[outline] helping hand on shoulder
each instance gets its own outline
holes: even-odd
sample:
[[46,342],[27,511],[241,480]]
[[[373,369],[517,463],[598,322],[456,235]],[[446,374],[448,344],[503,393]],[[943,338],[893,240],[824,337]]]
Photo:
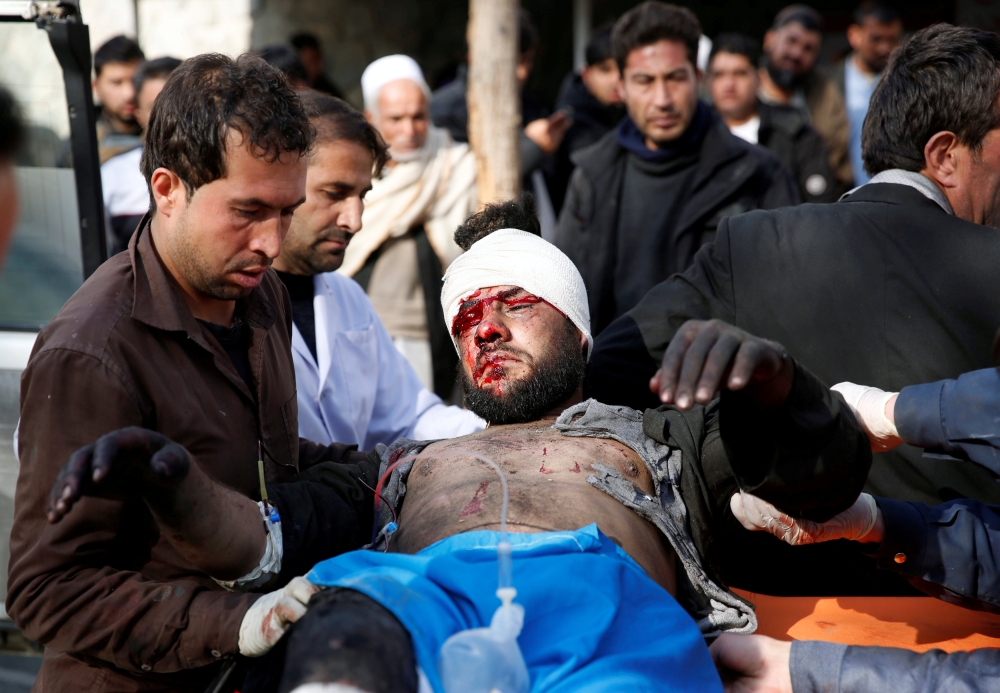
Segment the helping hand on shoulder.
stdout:
[[745,390],[763,406],[774,407],[783,404],[791,388],[795,370],[793,361],[780,344],[756,337],[736,327],[719,320],[689,320],[678,330],[665,351],[661,367],[650,381],[650,388],[664,404],[673,404],[680,410],[688,410],[695,404],[708,404],[722,389]]

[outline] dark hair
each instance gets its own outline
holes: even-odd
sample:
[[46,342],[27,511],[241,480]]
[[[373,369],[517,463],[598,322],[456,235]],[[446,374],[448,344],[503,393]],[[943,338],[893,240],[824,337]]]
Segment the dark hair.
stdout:
[[374,161],[373,172],[375,176],[379,175],[388,159],[388,147],[379,133],[365,118],[362,114],[341,99],[314,91],[309,91],[300,95],[304,110],[316,132],[315,145],[338,141],[349,141],[357,144],[371,153]]
[[777,13],[772,25],[772,29],[778,29],[792,23],[798,23],[806,29],[810,31],[821,32],[823,27],[823,20],[821,15],[813,8],[807,5],[801,4],[794,4],[786,7]]
[[137,95],[144,83],[150,79],[162,79],[166,78],[178,67],[182,64],[182,60],[172,57],[163,57],[146,61],[140,64],[133,78],[133,85]]
[[698,45],[702,30],[697,17],[689,9],[658,1],[650,0],[633,8],[621,16],[614,25],[611,38],[611,50],[620,70],[624,70],[628,55],[634,50],[665,40],[681,42],[685,45],[688,58],[692,65],[697,65]]
[[308,76],[304,66],[295,50],[284,44],[274,44],[265,47],[259,51],[258,55],[267,63],[280,71],[291,81],[308,82]]
[[762,51],[760,45],[754,38],[738,33],[723,33],[718,36],[713,43],[709,59],[709,66],[717,54],[725,53],[745,56],[753,67],[758,67]]
[[538,32],[533,23],[530,14],[524,9],[518,10],[519,30],[519,53],[523,54],[527,52],[536,50],[539,42]]
[[110,63],[129,63],[142,61],[145,56],[137,42],[123,35],[118,35],[108,40],[98,48],[94,55],[94,65],[95,75],[99,77],[104,66]]
[[298,51],[304,48],[312,48],[318,51],[321,50],[320,44],[316,36],[307,32],[301,32],[292,36],[289,40],[290,45]]
[[937,24],[916,33],[895,51],[872,96],[862,132],[862,153],[866,170],[873,175],[893,167],[918,172],[925,164],[924,149],[929,139],[938,132],[950,131],[976,155],[980,154],[983,139],[989,131],[1000,126],[1000,36],[991,32],[946,24]]
[[891,24],[901,19],[899,12],[893,6],[874,0],[864,0],[854,11],[852,16],[853,22],[858,25],[862,25],[868,18],[874,18],[878,23],[885,24]]
[[585,59],[586,65],[591,66],[603,62],[612,57],[611,46],[611,39],[612,27],[608,25],[596,30],[588,42],[585,51]]
[[498,230],[509,228],[522,230],[540,236],[541,230],[535,206],[534,197],[531,193],[523,192],[515,199],[486,205],[483,209],[469,217],[455,232],[454,237],[456,244],[466,251],[477,241]]
[[[281,73],[256,56],[247,53],[235,59],[219,54],[203,54],[187,60],[172,73],[152,109],[140,166],[148,185],[154,171],[161,167],[171,170],[183,181],[189,195],[201,186],[226,176],[226,135],[233,130],[240,132],[253,155],[273,162],[284,153],[307,154],[312,142],[314,131],[304,111],[300,100]],[[151,209],[155,209],[155,202],[151,195]]]
[[0,86],[0,162],[5,162],[13,158],[17,153],[25,137],[25,128],[20,109],[18,104],[11,93],[4,88]]

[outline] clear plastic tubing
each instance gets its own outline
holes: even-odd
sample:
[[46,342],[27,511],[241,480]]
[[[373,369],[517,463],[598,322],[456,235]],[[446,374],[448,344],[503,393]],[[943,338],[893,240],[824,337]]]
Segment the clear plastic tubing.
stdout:
[[386,472],[380,478],[375,492],[376,518],[381,508],[381,490],[384,483],[395,469],[404,463],[412,460],[464,456],[474,458],[489,465],[496,473],[500,480],[503,494],[500,522],[500,541],[497,546],[498,568],[498,586],[497,595],[504,604],[509,604],[517,594],[513,587],[512,572],[512,548],[507,539],[507,523],[509,499],[509,492],[507,480],[500,466],[489,457],[467,449],[452,449],[439,453],[421,453],[401,458],[387,468]]

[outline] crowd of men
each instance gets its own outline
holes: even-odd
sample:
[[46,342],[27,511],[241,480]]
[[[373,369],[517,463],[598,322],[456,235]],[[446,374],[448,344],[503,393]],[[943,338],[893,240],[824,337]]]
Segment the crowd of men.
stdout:
[[[18,479],[6,608],[26,636],[46,646],[36,690],[385,692],[681,690],[702,691],[1000,691],[1000,655],[990,649],[953,654],[774,640],[758,635],[755,608],[731,589],[779,595],[933,595],[972,609],[999,611],[1000,279],[994,268],[1000,224],[1000,35],[940,23],[903,39],[899,14],[881,3],[862,3],[847,33],[852,51],[829,76],[818,70],[823,17],[805,4],[781,10],[762,40],[726,32],[707,45],[694,11],[655,0],[637,5],[591,37],[582,71],[566,76],[554,112],[525,90],[540,40],[525,13],[520,16],[521,159],[524,191],[517,199],[483,205],[467,135],[466,70],[434,92],[413,57],[392,54],[371,62],[361,77],[362,111],[337,98],[317,40],[307,33],[249,55],[145,59],[137,43],[117,36],[95,52],[104,193],[112,255],[41,332],[22,380]],[[23,134],[15,104],[0,90],[0,251],[17,216],[12,161]],[[512,555],[515,593],[496,573]],[[461,650],[462,638],[477,633],[488,648]]]

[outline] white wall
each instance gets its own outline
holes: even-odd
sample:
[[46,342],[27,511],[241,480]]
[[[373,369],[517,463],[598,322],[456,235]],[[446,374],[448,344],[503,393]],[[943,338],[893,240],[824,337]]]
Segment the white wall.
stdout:
[[249,49],[252,24],[250,8],[252,0],[138,0],[138,27],[139,41],[148,58],[154,58],[168,55],[183,59],[206,52],[218,52],[235,56]]
[[123,34],[132,38],[136,37],[136,25],[135,0],[79,0],[82,17],[89,28],[92,50],[100,46],[108,39]]

